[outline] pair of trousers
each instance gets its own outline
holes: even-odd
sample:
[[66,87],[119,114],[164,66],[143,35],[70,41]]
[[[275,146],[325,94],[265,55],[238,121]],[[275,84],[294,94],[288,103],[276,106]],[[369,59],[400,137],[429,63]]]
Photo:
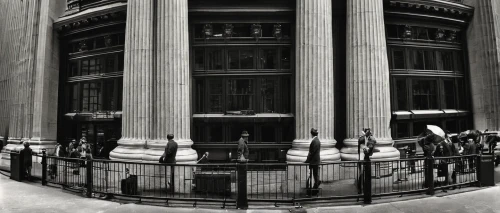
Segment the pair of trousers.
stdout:
[[313,188],[318,188],[319,186],[319,165],[309,165],[310,173],[312,172],[312,175],[314,180],[314,184]]

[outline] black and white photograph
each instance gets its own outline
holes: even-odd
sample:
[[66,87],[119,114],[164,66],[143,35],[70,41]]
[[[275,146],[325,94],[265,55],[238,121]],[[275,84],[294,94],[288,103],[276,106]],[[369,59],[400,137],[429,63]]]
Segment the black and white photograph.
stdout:
[[500,166],[500,67],[500,0],[0,0],[0,213],[60,212],[67,213],[186,212],[353,213],[374,213],[500,212]]

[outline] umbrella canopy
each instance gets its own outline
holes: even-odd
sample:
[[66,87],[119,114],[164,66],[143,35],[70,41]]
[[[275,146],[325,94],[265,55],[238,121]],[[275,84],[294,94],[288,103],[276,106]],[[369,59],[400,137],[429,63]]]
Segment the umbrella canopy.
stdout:
[[421,142],[421,146],[427,144],[432,143],[436,145],[444,140],[445,140],[446,136],[445,132],[439,127],[434,125],[427,125],[427,128],[421,136],[423,138],[419,138],[418,140],[420,144]]
[[427,125],[427,130],[434,134],[443,138],[444,139],[446,134],[445,133],[440,127],[433,125]]

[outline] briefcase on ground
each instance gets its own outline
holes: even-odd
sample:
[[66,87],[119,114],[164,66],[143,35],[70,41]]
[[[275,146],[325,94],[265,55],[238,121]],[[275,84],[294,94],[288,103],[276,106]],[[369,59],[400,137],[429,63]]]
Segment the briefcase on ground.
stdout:
[[122,179],[121,182],[121,188],[122,194],[129,195],[138,195],[138,182],[137,175],[131,175],[125,179]]

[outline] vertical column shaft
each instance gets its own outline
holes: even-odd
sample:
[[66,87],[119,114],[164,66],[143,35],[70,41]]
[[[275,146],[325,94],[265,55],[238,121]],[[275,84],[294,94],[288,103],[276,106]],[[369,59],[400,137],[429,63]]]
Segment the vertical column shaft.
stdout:
[[390,84],[386,42],[382,1],[348,0],[347,5],[347,93],[347,139],[344,141],[345,147],[341,149],[342,160],[358,160],[357,147],[357,143],[361,130],[366,127],[371,128],[372,132],[377,139],[377,143],[376,148],[381,150],[372,156],[372,159],[386,159],[399,158],[399,152],[392,146],[393,142],[390,133],[390,120],[391,116],[390,105]]
[[296,17],[296,92],[296,109],[295,113],[296,127],[296,138],[287,154],[287,161],[292,162],[301,162],[305,161],[308,153],[308,148],[311,141],[310,128],[317,128],[319,132],[319,138],[321,142],[321,161],[334,161],[340,159],[339,151],[335,148],[336,142],[334,138],[334,78],[332,36],[332,0],[297,0]]
[[155,141],[147,145],[151,149],[146,152],[146,156],[152,156],[152,160],[156,160],[162,154],[167,142],[167,134],[171,133],[175,136],[174,140],[178,143],[179,148],[176,158],[177,162],[194,162],[197,158],[197,152],[191,148],[193,142],[190,138],[190,108],[191,104],[190,93],[189,48],[188,13],[188,0],[170,0],[168,1],[158,1],[157,10],[156,55],[156,79],[155,108],[156,112],[155,129]]
[[467,32],[467,40],[470,64],[470,75],[474,128],[479,129],[500,130],[500,71],[500,20],[500,2],[493,0],[466,0],[464,3],[474,6],[475,10],[473,18]]
[[147,141],[151,139],[153,110],[153,54],[153,9],[153,0],[128,0],[127,11],[125,47],[123,94],[122,138],[118,142],[118,147],[113,150],[110,154],[110,158],[115,159],[117,158],[125,160],[142,160],[144,155],[144,151],[147,146]]

